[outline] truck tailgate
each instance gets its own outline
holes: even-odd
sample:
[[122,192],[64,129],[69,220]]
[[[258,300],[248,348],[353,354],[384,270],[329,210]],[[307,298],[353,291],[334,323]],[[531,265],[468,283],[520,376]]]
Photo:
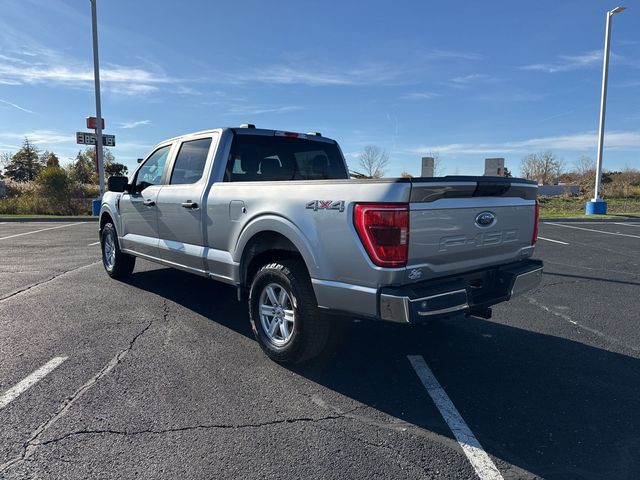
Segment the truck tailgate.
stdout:
[[518,261],[530,257],[533,253],[532,241],[535,219],[537,184],[526,180],[497,177],[444,177],[439,179],[415,179],[412,183],[410,202],[410,227],[407,278],[409,282],[483,268],[488,266]]

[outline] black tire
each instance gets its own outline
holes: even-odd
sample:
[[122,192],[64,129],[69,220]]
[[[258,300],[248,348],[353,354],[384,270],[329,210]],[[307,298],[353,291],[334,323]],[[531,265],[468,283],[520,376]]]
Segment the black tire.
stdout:
[[[249,295],[249,309],[251,325],[255,336],[261,348],[269,358],[279,363],[299,363],[312,359],[321,353],[327,344],[332,323],[319,311],[310,279],[306,269],[300,261],[282,261],[265,265],[257,272],[253,279]],[[290,297],[295,317],[295,321],[290,338],[284,345],[276,345],[265,330],[260,314],[260,297],[268,286],[273,284],[284,289]]]
[[[100,240],[103,265],[106,271],[111,278],[118,279],[124,279],[131,275],[135,266],[135,257],[121,252],[118,242],[115,228],[112,223],[106,223],[102,230]],[[113,261],[108,260],[108,256],[105,245],[110,242],[115,253]]]

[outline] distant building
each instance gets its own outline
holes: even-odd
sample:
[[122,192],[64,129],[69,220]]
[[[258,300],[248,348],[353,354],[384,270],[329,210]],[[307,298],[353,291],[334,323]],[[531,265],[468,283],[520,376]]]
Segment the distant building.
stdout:
[[505,158],[486,158],[485,161],[485,167],[484,176],[504,176],[505,172],[505,168],[504,166],[505,162]]

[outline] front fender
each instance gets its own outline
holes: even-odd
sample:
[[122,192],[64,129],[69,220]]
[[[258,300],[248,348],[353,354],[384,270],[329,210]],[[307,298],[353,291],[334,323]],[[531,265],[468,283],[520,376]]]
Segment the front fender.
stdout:
[[102,223],[103,215],[108,214],[113,221],[114,226],[118,235],[118,241],[120,244],[120,232],[122,231],[121,224],[121,219],[117,209],[117,203],[120,195],[115,195],[111,192],[106,192],[103,197],[99,217],[99,229],[101,232],[103,221]]

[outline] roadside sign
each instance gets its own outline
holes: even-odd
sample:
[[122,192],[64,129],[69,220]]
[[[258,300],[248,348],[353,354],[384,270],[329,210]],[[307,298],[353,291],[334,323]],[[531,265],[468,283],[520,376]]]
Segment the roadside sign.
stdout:
[[[87,132],[76,132],[76,143],[79,144],[92,145],[96,145],[96,134]],[[107,135],[103,134],[102,137],[103,142],[103,146],[112,147],[116,147],[115,135]]]
[[[88,117],[86,117],[86,125],[88,129],[96,129],[97,127],[97,118],[92,116]],[[105,124],[104,119],[101,119],[101,129],[105,129]]]

